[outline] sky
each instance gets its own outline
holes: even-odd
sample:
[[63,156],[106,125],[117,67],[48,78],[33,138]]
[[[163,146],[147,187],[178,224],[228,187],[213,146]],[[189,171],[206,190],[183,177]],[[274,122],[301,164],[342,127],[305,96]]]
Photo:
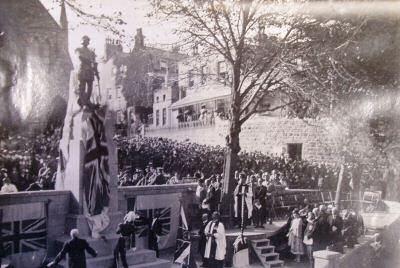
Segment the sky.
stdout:
[[[127,35],[133,37],[136,33],[136,28],[142,28],[145,36],[145,44],[162,47],[177,42],[177,37],[172,33],[176,26],[171,22],[161,22],[153,18],[148,18],[146,15],[152,10],[148,0],[73,0],[71,1],[78,4],[87,12],[96,15],[102,15],[112,16],[117,12],[122,12],[121,18],[127,23],[118,29],[124,29]],[[67,6],[67,15],[69,23],[69,48],[71,53],[79,46],[83,35],[88,35],[91,39],[90,47],[94,49],[98,57],[102,57],[104,50],[104,45],[106,37],[113,35],[96,26],[85,25],[83,20]],[[58,0],[40,0],[57,22],[59,22],[60,14],[60,6]],[[124,49],[128,51],[132,45],[129,41],[125,40]]]

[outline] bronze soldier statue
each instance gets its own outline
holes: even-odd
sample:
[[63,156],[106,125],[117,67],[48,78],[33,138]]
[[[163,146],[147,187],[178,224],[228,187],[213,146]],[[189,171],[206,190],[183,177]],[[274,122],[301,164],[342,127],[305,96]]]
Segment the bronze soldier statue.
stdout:
[[79,95],[78,104],[82,107],[84,106],[91,107],[90,98],[92,93],[94,77],[96,76],[97,80],[100,80],[99,73],[97,67],[96,56],[93,50],[89,49],[88,46],[90,42],[90,38],[86,35],[82,37],[82,47],[76,49],[75,52],[78,56],[80,61],[80,67],[78,72],[79,88]]

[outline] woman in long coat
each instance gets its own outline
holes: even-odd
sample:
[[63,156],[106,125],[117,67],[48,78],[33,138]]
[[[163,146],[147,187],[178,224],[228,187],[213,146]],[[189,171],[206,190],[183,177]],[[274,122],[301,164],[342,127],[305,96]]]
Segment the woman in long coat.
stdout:
[[300,217],[298,210],[294,210],[293,213],[293,218],[288,234],[287,233],[288,239],[288,243],[291,249],[291,253],[295,255],[296,255],[296,262],[300,262],[301,255],[305,254],[304,253],[303,240],[303,222],[301,218]]

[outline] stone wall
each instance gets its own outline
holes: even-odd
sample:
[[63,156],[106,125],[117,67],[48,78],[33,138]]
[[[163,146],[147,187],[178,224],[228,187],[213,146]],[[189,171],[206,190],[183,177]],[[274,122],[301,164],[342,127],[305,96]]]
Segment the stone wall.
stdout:
[[[326,131],[327,121],[319,121],[311,120],[307,121],[299,119],[290,119],[275,117],[258,116],[253,118],[244,124],[240,136],[242,150],[251,152],[254,151],[260,151],[267,154],[276,154],[287,153],[287,145],[290,143],[302,143],[302,158],[312,161],[326,161],[330,162],[334,160],[333,148],[334,143],[329,137]],[[154,130],[146,132],[146,136],[151,137],[161,137],[168,138],[180,141],[187,141],[216,146],[216,145],[225,146],[225,138],[227,134],[228,126],[228,121],[217,120],[214,126],[191,128],[179,128]]]
[[70,206],[70,197],[71,195],[69,191],[35,191],[31,192],[21,192],[9,194],[1,194],[0,199],[0,207],[9,205],[24,204],[40,202],[49,202],[48,211],[48,223],[47,240],[48,252],[49,256],[55,255],[54,248],[54,244],[56,239],[64,234],[65,230],[65,225],[66,217],[69,212]]

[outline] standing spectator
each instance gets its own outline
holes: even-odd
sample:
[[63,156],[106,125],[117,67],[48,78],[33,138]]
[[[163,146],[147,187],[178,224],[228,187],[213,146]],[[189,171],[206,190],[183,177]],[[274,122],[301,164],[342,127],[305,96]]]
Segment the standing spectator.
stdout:
[[55,257],[54,261],[49,263],[46,267],[52,267],[53,265],[57,265],[68,253],[68,258],[69,268],[86,268],[86,260],[85,251],[86,251],[95,258],[97,255],[96,251],[90,247],[87,241],[79,238],[79,233],[78,229],[72,229],[70,233],[71,239],[64,243],[63,247],[59,254]]
[[301,260],[301,255],[305,254],[304,253],[303,242],[303,222],[301,218],[297,209],[296,208],[293,212],[293,218],[289,231],[287,235],[289,239],[288,238],[288,243],[291,249],[291,251],[296,257],[295,261],[298,262],[302,261]]
[[318,217],[317,215],[315,230],[313,236],[314,246],[315,250],[325,250],[329,243],[329,236],[330,232],[329,229],[328,216],[326,213],[326,209],[325,205],[320,205],[319,209],[318,210]]
[[314,230],[315,230],[315,214],[314,216],[313,212],[308,212],[307,218],[306,221],[307,223],[306,228],[304,232],[304,235],[303,242],[306,248],[307,256],[311,264],[311,267],[313,267],[313,238],[312,238]]
[[205,229],[205,234],[207,238],[204,257],[208,268],[223,268],[224,262],[226,251],[226,242],[225,229],[223,224],[220,220],[220,215],[217,211],[212,214],[212,220],[207,225]]
[[199,253],[202,258],[202,260],[203,264],[200,266],[205,267],[207,267],[207,265],[206,261],[204,257],[205,249],[207,241],[207,238],[205,234],[205,229],[207,225],[209,222],[209,217],[207,213],[204,213],[202,216],[202,224],[199,231],[199,245],[198,249]]
[[339,215],[339,211],[336,207],[332,209],[332,214],[328,217],[328,221],[330,230],[330,235],[329,235],[331,243],[332,250],[338,252],[343,253],[343,241],[342,234],[343,224],[343,220],[341,216]]
[[160,237],[162,233],[162,226],[159,220],[159,214],[156,210],[155,215],[155,217],[150,219],[149,222],[149,230],[148,243],[149,249],[153,250],[156,252],[156,256],[158,259],[159,255],[159,243]]
[[196,200],[199,205],[200,210],[202,209],[201,206],[206,196],[206,193],[207,191],[205,187],[204,181],[203,179],[199,179],[198,182],[198,184],[196,188]]
[[259,179],[258,179],[256,187],[254,189],[254,198],[255,202],[254,209],[254,218],[255,222],[254,223],[256,227],[261,227],[265,224],[266,218],[266,187],[261,183],[263,182],[261,178]]
[[273,209],[274,204],[273,193],[274,195],[275,188],[274,184],[271,182],[267,182],[266,187],[266,206],[267,210],[266,210],[269,224],[271,225],[273,221],[273,213],[274,207]]

